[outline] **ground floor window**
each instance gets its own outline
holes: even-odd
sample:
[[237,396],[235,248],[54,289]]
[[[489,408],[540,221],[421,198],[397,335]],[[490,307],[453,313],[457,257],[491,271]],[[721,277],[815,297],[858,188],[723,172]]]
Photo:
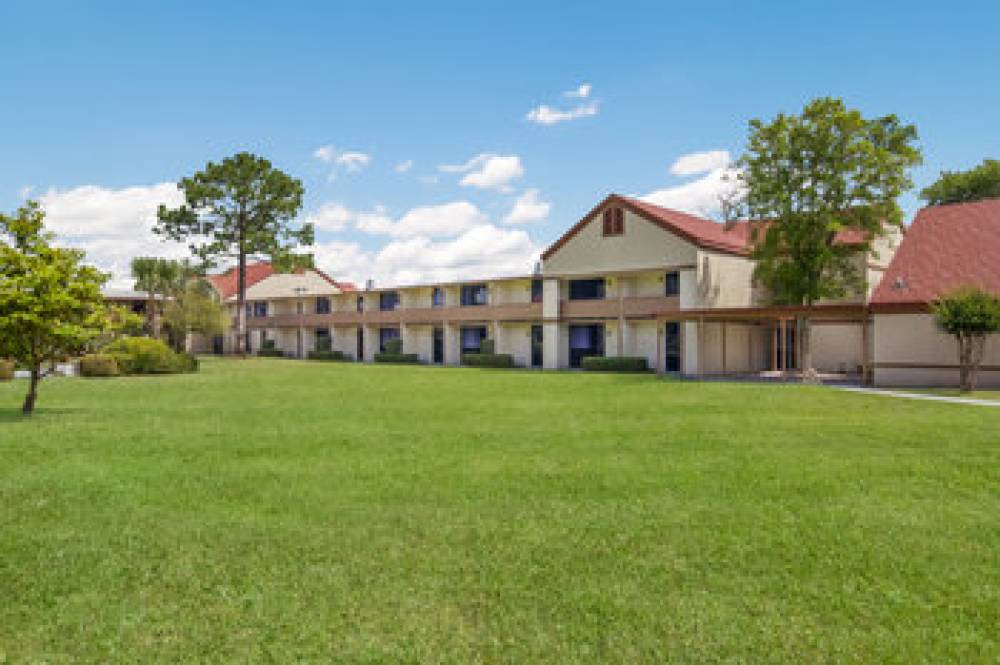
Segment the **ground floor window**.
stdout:
[[436,364],[443,364],[444,360],[444,330],[441,328],[434,328],[433,333],[433,362]]
[[400,337],[399,328],[380,328],[379,333],[379,346],[380,352],[385,353],[387,343]]
[[680,322],[667,322],[665,332],[665,371],[670,372],[681,372],[681,353]]
[[569,327],[569,358],[571,367],[581,367],[583,357],[604,356],[604,325],[575,325]]
[[543,364],[543,355],[544,351],[543,338],[543,326],[534,324],[531,328],[531,363],[532,367],[541,367]]
[[462,327],[461,332],[461,337],[462,353],[480,353],[482,340],[487,337],[487,331],[486,327],[474,326],[472,327]]

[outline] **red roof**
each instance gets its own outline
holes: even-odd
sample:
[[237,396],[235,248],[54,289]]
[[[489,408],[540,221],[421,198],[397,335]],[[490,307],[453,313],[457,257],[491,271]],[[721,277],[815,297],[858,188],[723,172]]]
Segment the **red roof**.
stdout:
[[[612,204],[623,207],[701,248],[739,255],[747,255],[751,247],[750,223],[741,221],[730,224],[724,224],[686,213],[666,208],[634,198],[612,194],[603,200],[543,253],[542,258],[546,260],[575,235],[602,210]],[[861,244],[864,240],[863,233],[856,229],[845,229],[838,234],[836,242],[847,244]]]
[[[216,275],[208,275],[207,278],[224,301],[236,294],[238,287],[238,269],[234,267],[223,273]],[[247,289],[274,273],[272,265],[268,262],[247,263],[245,276]]]
[[891,309],[892,305],[925,304],[946,293],[962,287],[977,287],[1000,294],[1000,198],[975,202],[926,207],[919,211],[873,295],[871,302],[874,308]]
[[[221,274],[206,276],[223,300],[227,299],[235,295],[238,287],[238,269],[234,267]],[[268,262],[247,263],[246,270],[246,287],[248,288],[274,274],[274,270],[272,264]],[[332,285],[345,292],[357,291],[357,287],[353,283],[336,281],[320,270],[314,269],[317,274]],[[300,268],[295,271],[299,273],[304,272],[304,268]]]

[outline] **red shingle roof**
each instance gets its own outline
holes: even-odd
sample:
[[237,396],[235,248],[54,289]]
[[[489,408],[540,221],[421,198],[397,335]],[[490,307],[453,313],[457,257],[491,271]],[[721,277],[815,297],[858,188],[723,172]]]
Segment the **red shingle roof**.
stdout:
[[[223,300],[227,299],[235,295],[238,287],[238,269],[234,267],[221,274],[206,276],[209,281],[220,295]],[[246,270],[246,287],[248,288],[274,274],[274,270],[272,264],[268,262],[247,263]],[[332,285],[344,292],[350,292],[357,291],[357,287],[353,283],[336,281],[320,270],[316,269],[315,272]],[[304,269],[300,268],[295,271],[300,274]]]
[[[547,249],[541,256],[546,260],[575,235],[603,209],[612,204],[623,207],[701,248],[739,255],[747,255],[751,247],[750,223],[742,221],[727,225],[697,216],[655,205],[638,199],[612,194],[603,200],[582,219]],[[855,229],[845,229],[838,234],[836,242],[846,244],[861,244],[864,240],[863,234]]]
[[872,308],[891,309],[893,305],[926,304],[946,293],[962,287],[977,287],[1000,294],[1000,199],[990,199],[976,202],[926,207],[919,211],[872,297]]
[[[234,267],[221,274],[207,276],[208,281],[212,284],[223,300],[227,299],[236,294],[238,287],[238,269]],[[246,287],[248,288],[271,275],[274,271],[272,265],[267,262],[247,263],[246,270]]]

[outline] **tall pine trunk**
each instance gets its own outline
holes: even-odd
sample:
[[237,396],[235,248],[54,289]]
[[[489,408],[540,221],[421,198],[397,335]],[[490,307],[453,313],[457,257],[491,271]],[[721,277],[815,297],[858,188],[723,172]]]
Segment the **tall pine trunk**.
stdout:
[[246,254],[241,249],[238,259],[238,280],[237,311],[237,333],[236,348],[238,356],[245,357],[247,352],[246,345]]
[[40,364],[36,362],[32,366],[30,372],[30,378],[29,389],[24,401],[22,408],[23,415],[28,416],[32,415],[35,405],[37,394],[37,389],[40,377]]

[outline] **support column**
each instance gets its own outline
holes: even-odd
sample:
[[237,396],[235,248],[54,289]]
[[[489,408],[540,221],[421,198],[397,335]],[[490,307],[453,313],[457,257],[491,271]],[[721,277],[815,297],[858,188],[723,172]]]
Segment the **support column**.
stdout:
[[543,368],[551,370],[559,369],[559,323],[546,321],[543,325]]
[[721,336],[721,349],[722,357],[721,359],[722,373],[726,375],[727,369],[727,324],[724,320],[722,323]]
[[657,350],[656,353],[656,374],[662,374],[665,372],[664,361],[664,346],[665,342],[664,337],[664,330],[665,322],[657,320],[655,323],[656,327]]
[[699,318],[697,322],[697,355],[698,363],[697,374],[699,378],[705,376],[704,349],[704,318]]
[[460,356],[461,354],[460,341],[459,337],[460,333],[459,327],[447,321],[443,323],[444,339],[444,356],[443,360],[445,365],[459,365],[461,360]]

